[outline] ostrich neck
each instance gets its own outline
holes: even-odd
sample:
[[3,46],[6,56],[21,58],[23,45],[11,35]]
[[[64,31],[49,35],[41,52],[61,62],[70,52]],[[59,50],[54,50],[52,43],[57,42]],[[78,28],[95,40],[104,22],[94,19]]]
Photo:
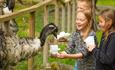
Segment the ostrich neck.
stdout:
[[43,46],[47,37],[47,34],[46,33],[42,33],[40,36],[41,46]]

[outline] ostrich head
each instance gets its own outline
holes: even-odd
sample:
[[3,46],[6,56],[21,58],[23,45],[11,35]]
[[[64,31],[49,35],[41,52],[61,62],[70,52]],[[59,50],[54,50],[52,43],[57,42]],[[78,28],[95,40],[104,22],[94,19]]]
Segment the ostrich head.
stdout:
[[9,24],[10,28],[12,31],[12,32],[17,33],[19,29],[18,26],[17,21],[16,23],[15,19],[11,19],[13,20],[10,20]]
[[47,36],[53,34],[57,39],[57,36],[58,28],[55,24],[51,23],[47,25],[46,25],[42,30],[40,34],[40,38],[39,36],[41,42],[41,46],[43,46],[45,42]]
[[6,5],[8,8],[8,9],[13,11],[15,4],[15,0],[6,0]]
[[[16,0],[6,0],[6,5],[9,9],[10,10],[14,11],[12,10],[14,9]],[[17,0],[19,3],[23,5],[23,1],[21,0]]]
[[[3,14],[9,14],[13,12],[15,2],[14,4],[13,0],[7,0],[6,5],[7,6],[3,8]],[[18,30],[18,25],[16,21],[14,20],[16,19],[13,19],[9,20],[8,24],[9,22],[9,28],[12,32],[17,33],[17,32],[19,29]]]

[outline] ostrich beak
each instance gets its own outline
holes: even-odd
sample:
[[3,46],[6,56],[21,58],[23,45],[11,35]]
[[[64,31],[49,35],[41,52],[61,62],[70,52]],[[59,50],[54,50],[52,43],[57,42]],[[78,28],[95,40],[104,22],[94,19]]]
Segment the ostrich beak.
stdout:
[[57,38],[58,31],[58,27],[56,26],[54,29],[53,35]]
[[54,32],[53,34],[57,39],[57,32]]

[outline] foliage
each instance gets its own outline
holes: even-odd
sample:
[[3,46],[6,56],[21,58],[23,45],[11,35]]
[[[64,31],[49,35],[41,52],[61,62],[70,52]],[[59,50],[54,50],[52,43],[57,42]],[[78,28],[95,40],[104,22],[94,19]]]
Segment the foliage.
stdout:
[[115,6],[115,0],[98,0],[97,4],[99,5],[110,6]]

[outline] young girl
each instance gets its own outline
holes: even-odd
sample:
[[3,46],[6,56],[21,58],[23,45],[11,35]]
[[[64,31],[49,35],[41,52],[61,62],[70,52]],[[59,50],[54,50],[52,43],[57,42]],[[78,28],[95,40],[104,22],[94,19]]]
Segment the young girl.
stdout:
[[[91,17],[90,13],[84,12],[78,12],[77,15],[75,27],[76,27],[76,31],[74,32],[73,33],[70,40],[69,39],[68,48],[64,51],[66,52],[62,52],[55,55],[52,55],[58,58],[70,58],[77,59],[77,69],[80,70],[95,70],[95,60],[91,54],[87,52],[87,48],[86,48],[88,44],[96,45],[95,44],[94,40],[95,34],[95,33],[92,28]],[[89,44],[88,41],[89,40],[92,39],[90,42]]]
[[[94,15],[92,14],[92,9],[93,7],[92,7],[92,0],[77,0],[77,12],[82,12],[85,11],[85,12],[90,12],[90,14]],[[77,70],[77,64],[75,64],[75,67],[74,70]],[[95,4],[95,5],[97,5]],[[97,7],[95,6],[95,7]],[[90,20],[91,20],[91,19]],[[93,20],[92,20],[93,21]]]
[[99,16],[99,24],[100,28],[103,33],[102,38],[100,43],[100,47],[98,48],[94,46],[90,45],[88,48],[88,49],[91,53],[91,50],[96,59],[96,70],[115,70],[115,46],[114,48],[115,44],[115,11],[108,9],[106,9],[102,11]]
[[91,4],[92,2],[88,0],[77,0],[77,12],[82,11],[84,11],[91,12],[91,7],[92,9]]

